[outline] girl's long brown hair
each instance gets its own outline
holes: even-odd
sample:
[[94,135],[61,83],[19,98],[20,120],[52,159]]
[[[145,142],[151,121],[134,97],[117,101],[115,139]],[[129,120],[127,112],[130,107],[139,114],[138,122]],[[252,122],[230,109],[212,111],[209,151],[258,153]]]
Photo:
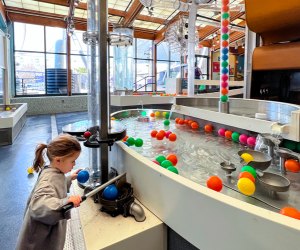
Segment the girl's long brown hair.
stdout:
[[54,157],[67,157],[75,153],[75,152],[79,152],[81,151],[81,147],[77,139],[74,137],[70,135],[66,134],[62,134],[57,137],[51,141],[48,145],[42,143],[37,146],[35,153],[35,158],[33,162],[33,169],[37,172],[38,172],[44,167],[45,163],[43,152],[47,147],[47,156],[50,162],[52,161]]

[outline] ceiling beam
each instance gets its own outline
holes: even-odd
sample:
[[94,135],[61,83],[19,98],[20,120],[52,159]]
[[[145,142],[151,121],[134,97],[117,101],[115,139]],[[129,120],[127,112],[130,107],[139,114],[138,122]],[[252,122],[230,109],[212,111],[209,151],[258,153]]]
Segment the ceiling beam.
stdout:
[[132,25],[134,21],[140,13],[144,8],[144,7],[139,0],[134,0],[134,1],[131,5],[124,18],[122,21],[122,25],[126,27],[132,26]]

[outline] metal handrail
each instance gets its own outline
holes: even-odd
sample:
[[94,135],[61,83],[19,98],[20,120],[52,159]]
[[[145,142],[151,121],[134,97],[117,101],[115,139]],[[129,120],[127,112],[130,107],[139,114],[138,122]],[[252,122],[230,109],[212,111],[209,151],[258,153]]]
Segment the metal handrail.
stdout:
[[[135,88],[134,92],[136,92],[141,89],[144,88],[145,88],[145,92],[147,92],[146,88],[147,88],[148,85],[152,85],[156,83],[152,81],[151,83],[147,83],[146,80],[148,78],[152,78],[152,79],[156,76],[146,76],[139,80],[134,83],[134,90]],[[137,85],[138,82],[143,81],[141,80],[145,80],[145,84],[138,88]]]

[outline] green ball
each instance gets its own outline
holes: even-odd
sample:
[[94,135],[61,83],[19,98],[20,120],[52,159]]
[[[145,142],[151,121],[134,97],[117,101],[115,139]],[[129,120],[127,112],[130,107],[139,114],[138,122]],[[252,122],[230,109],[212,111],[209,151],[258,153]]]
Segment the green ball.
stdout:
[[166,112],[165,117],[167,119],[171,118],[170,117],[170,113],[168,112]]
[[228,66],[228,62],[227,61],[223,61],[222,63],[222,67],[227,67]]
[[127,142],[129,146],[131,146],[135,144],[135,139],[133,137],[129,137],[126,141]]
[[145,111],[141,111],[141,116],[145,117],[147,114],[147,112]]
[[297,142],[292,141],[288,140],[284,140],[283,145],[284,147],[294,151],[295,149],[296,151],[297,146]]
[[232,136],[232,140],[235,142],[239,142],[239,138],[240,134],[237,132],[233,132],[231,138]]
[[165,120],[164,123],[165,126],[169,126],[170,124],[170,120]]
[[255,179],[257,176],[256,171],[253,167],[246,165],[242,167],[241,172],[248,172],[252,174]]
[[170,166],[166,169],[174,173],[179,174],[178,169],[177,168],[173,166]]
[[222,95],[220,99],[222,103],[223,102],[227,102],[228,100],[228,96],[226,95]]
[[136,147],[142,147],[143,143],[143,140],[140,138],[138,138],[134,141],[136,142],[134,143]]
[[164,168],[167,168],[171,166],[173,166],[172,162],[168,160],[165,160],[159,164]]
[[230,13],[226,12],[222,14],[222,18],[224,19],[228,19],[229,18],[229,14]]
[[159,165],[160,164],[167,159],[166,158],[166,157],[162,155],[160,155],[155,158],[155,159],[158,163],[159,161]]
[[222,40],[228,40],[229,39],[229,35],[227,34],[223,34],[222,36]]

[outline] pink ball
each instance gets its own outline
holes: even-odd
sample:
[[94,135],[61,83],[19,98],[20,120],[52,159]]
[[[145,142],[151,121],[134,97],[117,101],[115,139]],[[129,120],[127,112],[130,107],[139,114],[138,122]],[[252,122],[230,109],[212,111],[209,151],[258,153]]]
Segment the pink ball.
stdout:
[[247,143],[248,136],[244,134],[241,134],[239,137],[239,139],[240,143],[246,145]]
[[225,131],[227,131],[223,128],[220,128],[218,131],[219,136],[220,136],[224,137],[225,135]]
[[228,27],[223,27],[222,29],[222,33],[228,33]]
[[221,83],[221,87],[223,88],[227,88],[228,86],[228,82],[224,81]]
[[222,79],[224,82],[228,80],[228,75],[224,74],[223,76],[222,74]]
[[155,164],[159,165],[161,164],[157,161],[156,160],[152,160],[152,162],[156,163]]
[[169,131],[166,131],[165,136],[167,138],[169,138],[169,135],[173,132]]
[[248,137],[247,142],[248,146],[253,147],[255,146],[256,142],[256,138],[254,137]]

